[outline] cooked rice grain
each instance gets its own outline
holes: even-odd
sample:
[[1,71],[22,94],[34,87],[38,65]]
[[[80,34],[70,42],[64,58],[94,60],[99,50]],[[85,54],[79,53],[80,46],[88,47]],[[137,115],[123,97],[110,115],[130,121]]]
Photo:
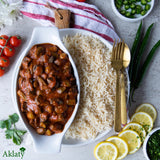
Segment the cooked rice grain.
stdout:
[[81,92],[80,95],[80,102],[78,111],[75,119],[68,130],[65,134],[66,138],[87,139],[94,138],[100,133],[107,130],[110,130],[112,126],[114,117],[114,112],[115,102],[114,104],[115,96],[115,91],[116,75],[114,71],[111,66],[111,53],[107,47],[100,40],[95,38],[91,36],[83,35],[78,33],[74,36],[66,36],[63,40],[66,47],[70,53],[76,65],[79,75],[81,87],[80,85]]

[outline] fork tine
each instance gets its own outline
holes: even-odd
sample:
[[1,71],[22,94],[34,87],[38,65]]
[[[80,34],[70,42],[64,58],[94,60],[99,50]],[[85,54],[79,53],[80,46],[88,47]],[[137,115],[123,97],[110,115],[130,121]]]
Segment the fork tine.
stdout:
[[115,48],[115,58],[117,61],[118,55],[119,48],[118,41]]
[[117,59],[119,60],[120,59],[121,49],[121,40],[117,45],[118,50],[117,53]]
[[121,46],[121,53],[120,58],[122,61],[123,57],[124,49],[125,45],[124,40],[120,43],[122,43]]
[[115,59],[115,46],[116,40],[114,40],[114,42],[112,50],[112,59]]

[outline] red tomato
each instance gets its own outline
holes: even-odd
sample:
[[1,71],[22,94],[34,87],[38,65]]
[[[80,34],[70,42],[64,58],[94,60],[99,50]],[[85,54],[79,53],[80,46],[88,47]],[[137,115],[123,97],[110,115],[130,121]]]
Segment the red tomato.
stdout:
[[3,51],[3,54],[8,57],[12,57],[15,53],[15,51],[14,47],[8,45],[8,46],[5,47]]
[[0,56],[3,55],[2,48],[0,46]]
[[4,75],[5,72],[3,67],[0,67],[0,77]]
[[10,62],[9,58],[5,56],[1,56],[0,59],[0,66],[3,67],[8,67],[10,63]]
[[85,2],[87,0],[76,0],[79,2]]
[[16,47],[20,46],[21,42],[22,41],[20,36],[12,36],[10,39],[10,44],[15,47]]
[[6,35],[1,35],[0,38],[0,44],[1,46],[5,46],[7,41],[9,37]]

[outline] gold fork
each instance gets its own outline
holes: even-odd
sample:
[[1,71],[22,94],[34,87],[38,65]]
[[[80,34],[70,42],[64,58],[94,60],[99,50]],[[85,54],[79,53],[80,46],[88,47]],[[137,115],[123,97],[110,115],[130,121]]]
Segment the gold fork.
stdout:
[[114,130],[117,132],[121,131],[121,99],[120,94],[121,96],[120,91],[120,70],[121,70],[123,66],[122,55],[123,57],[123,52],[122,41],[120,41],[116,46],[115,42],[116,44],[115,40],[114,43],[112,51],[112,57],[111,62],[112,66],[116,71],[116,97],[115,101],[116,103],[115,107],[114,124]]

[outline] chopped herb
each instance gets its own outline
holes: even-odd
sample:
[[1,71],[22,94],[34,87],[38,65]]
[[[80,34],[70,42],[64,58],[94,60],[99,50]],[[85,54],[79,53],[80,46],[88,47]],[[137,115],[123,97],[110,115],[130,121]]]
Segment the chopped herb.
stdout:
[[[27,132],[23,130],[17,130],[15,124],[17,121],[18,123],[19,117],[16,113],[13,114],[8,116],[10,117],[6,120],[1,120],[0,123],[0,128],[2,129],[6,128],[5,133],[6,139],[12,139],[13,141],[13,143],[17,144],[15,145],[20,145],[22,140],[21,136],[22,136]],[[12,128],[14,129],[11,129]]]
[[147,146],[147,152],[150,159],[151,160],[159,160],[160,158],[160,130],[157,131],[151,135],[148,141]]

